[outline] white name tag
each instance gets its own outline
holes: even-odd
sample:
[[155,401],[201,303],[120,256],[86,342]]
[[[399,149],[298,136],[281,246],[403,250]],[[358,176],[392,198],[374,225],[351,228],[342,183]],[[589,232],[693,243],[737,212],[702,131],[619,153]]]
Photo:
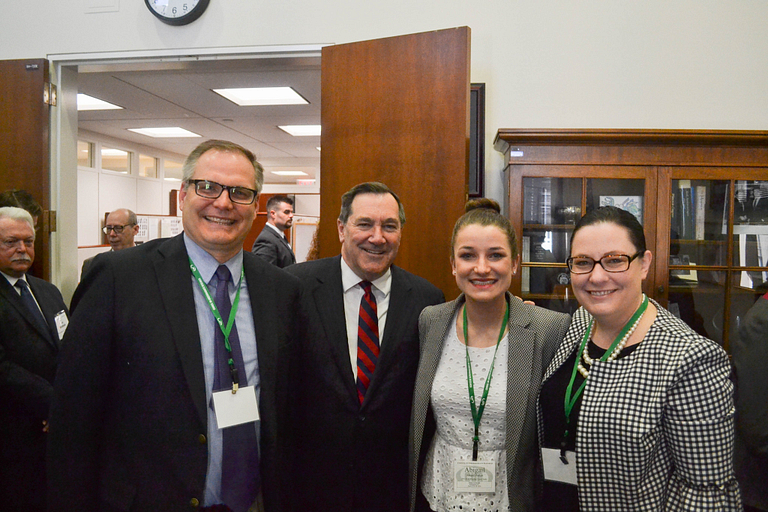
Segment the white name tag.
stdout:
[[562,482],[568,484],[577,485],[576,462],[576,454],[572,451],[566,451],[562,457],[565,457],[565,462],[561,457],[561,449],[542,448],[542,458],[544,469],[544,475],[546,480]]
[[63,310],[56,314],[54,319],[57,330],[59,340],[62,339],[68,326],[69,321],[65,311]]
[[458,492],[495,493],[495,473],[496,465],[495,461],[454,461],[454,491]]
[[231,389],[212,393],[214,408],[219,429],[259,420],[259,415],[254,386],[247,386],[238,388],[237,393],[233,394]]

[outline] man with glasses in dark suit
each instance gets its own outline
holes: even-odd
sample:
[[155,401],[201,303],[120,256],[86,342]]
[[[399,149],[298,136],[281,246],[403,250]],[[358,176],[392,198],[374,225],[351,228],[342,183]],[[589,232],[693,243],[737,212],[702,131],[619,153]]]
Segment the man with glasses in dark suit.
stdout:
[[287,488],[289,448],[286,444],[298,334],[301,325],[299,281],[242,248],[256,214],[256,201],[263,184],[263,169],[251,151],[231,142],[213,140],[200,144],[185,161],[179,198],[185,232],[173,238],[152,240],[131,249],[98,257],[73,296],[73,317],[63,344],[51,411],[48,473],[50,510],[130,510],[140,512],[204,510],[244,512],[248,510],[281,511],[291,490]]

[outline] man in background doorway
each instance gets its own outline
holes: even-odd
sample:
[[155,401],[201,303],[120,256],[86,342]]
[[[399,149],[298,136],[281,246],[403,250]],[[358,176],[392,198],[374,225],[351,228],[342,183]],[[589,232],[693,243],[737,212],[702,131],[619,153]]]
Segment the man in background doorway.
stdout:
[[285,236],[284,231],[292,226],[294,211],[294,200],[284,195],[275,195],[267,201],[267,223],[255,241],[251,251],[266,261],[281,268],[294,264],[296,260],[292,249]]
[[[114,211],[108,214],[105,226],[101,229],[106,235],[112,251],[117,251],[135,246],[134,238],[139,233],[139,228],[136,215],[133,211],[123,208]],[[83,263],[81,273],[81,280],[85,275],[97,255],[86,259]]]

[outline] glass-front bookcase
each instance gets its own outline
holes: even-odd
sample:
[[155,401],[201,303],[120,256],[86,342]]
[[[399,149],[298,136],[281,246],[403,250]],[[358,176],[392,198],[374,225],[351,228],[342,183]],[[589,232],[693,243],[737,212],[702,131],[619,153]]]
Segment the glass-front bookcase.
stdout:
[[644,227],[647,246],[655,259],[644,285],[645,292],[700,333],[728,347],[747,311],[760,296],[768,292],[768,132],[617,130],[510,130],[499,130],[494,147],[506,155],[505,184],[505,208],[519,237],[520,270],[513,278],[511,292],[553,310],[572,312],[579,307],[570,286],[570,278],[565,262],[570,252],[570,239],[575,223],[584,213],[608,203],[625,209],[636,215]]

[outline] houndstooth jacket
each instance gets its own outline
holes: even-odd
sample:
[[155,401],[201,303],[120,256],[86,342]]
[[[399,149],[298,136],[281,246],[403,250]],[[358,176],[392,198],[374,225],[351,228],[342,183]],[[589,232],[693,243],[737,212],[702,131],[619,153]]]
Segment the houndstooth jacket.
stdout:
[[[729,379],[730,367],[727,355],[716,343],[695,333],[687,325],[654,302],[659,314],[642,342],[632,354],[611,362],[597,362],[592,366],[583,395],[577,426],[576,449],[578,491],[581,511],[742,511],[738,486],[733,469],[734,425],[733,385]],[[545,374],[545,382],[578,346],[592,317],[581,307],[574,315],[569,331]],[[544,432],[540,404],[538,410],[540,439]]]

